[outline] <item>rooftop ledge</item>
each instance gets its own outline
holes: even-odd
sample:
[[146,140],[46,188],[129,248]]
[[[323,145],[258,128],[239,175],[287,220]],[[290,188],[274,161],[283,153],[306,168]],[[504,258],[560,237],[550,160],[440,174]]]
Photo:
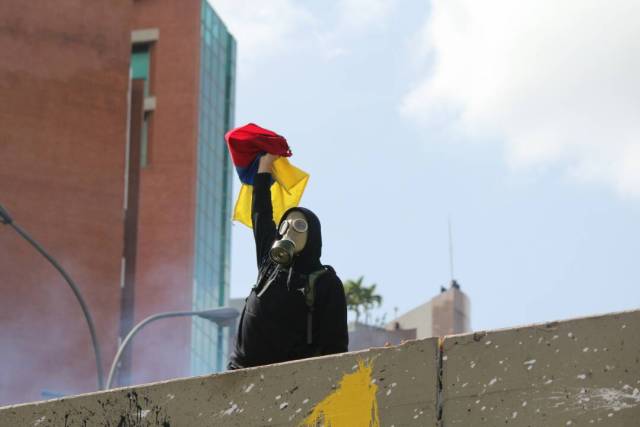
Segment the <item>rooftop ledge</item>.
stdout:
[[640,310],[501,330],[413,341],[397,346],[297,361],[206,376],[174,380],[47,401],[0,408],[0,426],[111,426],[115,427],[150,426],[330,426],[335,427],[388,426],[635,426],[640,418]]

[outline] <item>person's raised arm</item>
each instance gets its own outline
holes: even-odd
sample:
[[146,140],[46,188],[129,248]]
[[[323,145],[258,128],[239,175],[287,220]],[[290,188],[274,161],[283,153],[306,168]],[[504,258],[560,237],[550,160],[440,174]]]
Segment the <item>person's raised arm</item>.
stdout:
[[259,163],[258,172],[254,178],[252,204],[252,223],[256,247],[257,263],[259,268],[266,257],[272,244],[276,234],[276,227],[273,218],[273,212],[270,187],[272,183],[272,179],[271,175],[273,162],[279,157],[271,154],[265,154],[260,158]]

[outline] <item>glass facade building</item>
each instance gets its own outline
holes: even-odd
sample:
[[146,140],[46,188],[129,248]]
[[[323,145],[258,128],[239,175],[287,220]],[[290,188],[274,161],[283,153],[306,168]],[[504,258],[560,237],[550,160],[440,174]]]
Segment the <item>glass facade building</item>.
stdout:
[[[207,0],[201,0],[199,103],[199,120],[197,182],[193,294],[193,309],[197,310],[222,306],[228,303],[230,283],[229,275],[230,269],[231,208],[233,168],[223,135],[234,126],[234,113],[236,45],[234,40]],[[221,328],[207,320],[193,317],[191,332],[191,375],[201,375],[223,370],[226,364],[228,328]]]

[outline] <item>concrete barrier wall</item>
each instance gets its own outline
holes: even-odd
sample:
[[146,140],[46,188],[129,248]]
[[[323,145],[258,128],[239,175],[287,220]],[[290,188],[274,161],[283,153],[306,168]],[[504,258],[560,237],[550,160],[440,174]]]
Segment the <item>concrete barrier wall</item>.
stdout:
[[378,349],[256,368],[210,376],[171,381],[144,386],[91,394],[48,402],[9,407],[0,410],[0,426],[111,426],[115,427],[146,426],[174,427],[179,426],[313,426],[331,423],[335,426],[411,426],[434,425],[436,420],[437,372],[438,343],[436,339],[409,342],[403,346]]
[[399,346],[306,360],[208,376],[177,380],[50,401],[0,408],[0,426],[110,426],[117,427],[144,426],[330,426],[334,427],[385,426],[572,426],[640,426],[640,311],[636,311],[519,328],[415,341]]
[[443,385],[442,404],[443,426],[495,426],[499,425],[520,426],[640,426],[640,311],[545,324],[536,326],[444,338],[443,349]]

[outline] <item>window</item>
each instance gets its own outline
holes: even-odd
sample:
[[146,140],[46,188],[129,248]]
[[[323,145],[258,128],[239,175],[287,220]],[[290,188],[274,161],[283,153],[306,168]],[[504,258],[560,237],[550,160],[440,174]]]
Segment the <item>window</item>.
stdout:
[[133,46],[131,59],[132,79],[145,79],[145,96],[149,96],[150,64],[150,44],[137,44]]
[[[131,79],[144,79],[144,95],[146,100],[150,95],[150,43],[133,44],[131,58]],[[145,109],[144,118],[142,126],[140,162],[143,168],[148,166],[148,152],[149,128],[152,112]]]

